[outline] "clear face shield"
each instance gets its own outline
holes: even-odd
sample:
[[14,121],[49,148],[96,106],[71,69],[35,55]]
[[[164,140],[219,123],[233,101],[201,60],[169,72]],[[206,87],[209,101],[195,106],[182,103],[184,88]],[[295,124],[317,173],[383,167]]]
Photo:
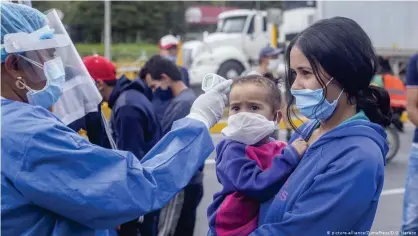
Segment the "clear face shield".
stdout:
[[34,32],[30,33],[21,32],[17,33],[11,33],[4,36],[4,48],[7,54],[17,54],[19,68],[25,73],[25,77],[28,81],[28,87],[34,88],[30,85],[33,85],[36,89],[43,90],[36,84],[46,84],[50,83],[52,77],[60,76],[61,81],[58,86],[62,87],[62,94],[55,103],[52,108],[54,114],[56,115],[67,125],[83,117],[88,113],[98,111],[98,106],[102,100],[102,98],[72,42],[55,10],[51,10],[46,14],[47,20],[47,25]]

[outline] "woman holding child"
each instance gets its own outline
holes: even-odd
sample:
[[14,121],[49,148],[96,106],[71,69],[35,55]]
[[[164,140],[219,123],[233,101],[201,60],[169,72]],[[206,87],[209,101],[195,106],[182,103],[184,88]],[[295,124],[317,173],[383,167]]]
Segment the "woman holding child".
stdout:
[[[365,232],[371,228],[383,185],[385,157],[388,150],[384,128],[390,124],[391,113],[388,93],[383,89],[369,85],[377,67],[377,59],[369,37],[357,23],[347,18],[336,17],[317,22],[299,34],[289,45],[286,52],[287,72],[287,82],[300,113],[311,120],[300,128],[294,127],[295,132],[288,145],[265,138],[273,123],[280,120],[281,114],[276,108],[281,106],[268,106],[269,83],[267,78],[258,78],[259,83],[249,82],[244,78],[235,81],[232,87],[230,96],[231,110],[228,125],[223,132],[228,138],[218,145],[216,166],[218,178],[224,189],[215,195],[214,201],[208,211],[210,226],[209,235],[248,235],[313,236],[328,235],[332,232]],[[262,101],[262,92],[264,87],[266,101]],[[290,118],[291,110],[288,106],[286,115]],[[251,93],[242,91],[249,90],[252,85]],[[254,127],[265,127],[260,130]],[[235,101],[236,107],[231,105]]]

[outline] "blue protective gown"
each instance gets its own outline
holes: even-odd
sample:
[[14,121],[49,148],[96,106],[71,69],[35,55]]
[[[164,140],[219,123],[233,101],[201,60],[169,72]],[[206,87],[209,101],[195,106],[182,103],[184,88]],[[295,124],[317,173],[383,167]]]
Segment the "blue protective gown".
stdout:
[[214,148],[209,132],[202,122],[187,118],[177,121],[170,132],[139,162],[137,158],[129,152],[108,150],[92,144],[69,128],[50,112],[42,108],[1,98],[1,130],[1,218],[1,232],[5,235],[94,235],[97,229],[112,229],[119,225],[143,214],[163,207],[176,193],[186,185]]

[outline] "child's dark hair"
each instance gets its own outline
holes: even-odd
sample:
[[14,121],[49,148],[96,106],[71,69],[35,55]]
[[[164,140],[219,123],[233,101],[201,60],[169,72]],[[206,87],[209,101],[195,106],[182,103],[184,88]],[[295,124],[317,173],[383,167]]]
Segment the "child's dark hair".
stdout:
[[251,75],[239,77],[235,79],[231,87],[231,89],[236,85],[250,83],[259,85],[263,86],[267,89],[269,90],[268,102],[273,106],[274,111],[279,110],[281,107],[282,102],[281,97],[281,93],[279,88],[281,79],[279,78],[275,78],[271,73],[267,73],[263,76],[254,74],[255,75]]

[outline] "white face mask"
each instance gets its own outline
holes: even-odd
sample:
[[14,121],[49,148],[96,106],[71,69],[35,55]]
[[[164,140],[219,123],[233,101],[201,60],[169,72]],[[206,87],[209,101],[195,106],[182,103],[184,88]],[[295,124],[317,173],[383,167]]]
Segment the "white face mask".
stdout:
[[277,124],[275,121],[271,121],[262,115],[253,113],[246,112],[242,112],[237,114],[233,115],[228,118],[228,126],[221,131],[223,135],[224,135],[230,139],[243,143],[247,145],[252,145],[257,143],[272,133],[273,133],[277,126]]
[[273,72],[277,70],[278,70],[279,64],[279,59],[270,59],[268,63],[267,69],[269,72]]

